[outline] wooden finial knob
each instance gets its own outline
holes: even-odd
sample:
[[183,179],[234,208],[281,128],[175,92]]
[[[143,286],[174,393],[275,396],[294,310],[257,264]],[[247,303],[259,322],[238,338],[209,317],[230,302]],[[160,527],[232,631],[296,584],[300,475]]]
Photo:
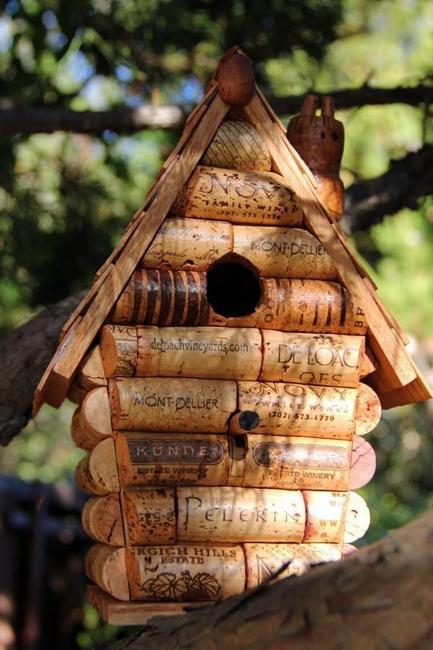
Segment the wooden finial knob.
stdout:
[[218,66],[216,79],[219,95],[224,102],[233,106],[244,106],[250,102],[255,92],[255,81],[253,68],[250,60],[239,48],[235,47],[228,51],[222,58]]

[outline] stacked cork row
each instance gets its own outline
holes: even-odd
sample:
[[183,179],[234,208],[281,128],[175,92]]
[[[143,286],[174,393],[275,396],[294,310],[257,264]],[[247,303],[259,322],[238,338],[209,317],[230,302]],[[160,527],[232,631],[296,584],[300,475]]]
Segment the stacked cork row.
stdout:
[[[364,313],[340,283],[334,263],[320,242],[304,226],[302,207],[288,184],[271,167],[271,157],[256,131],[246,122],[228,120],[221,126],[202,161],[186,185],[99,334],[98,341],[78,372],[70,396],[79,404],[71,424],[74,442],[88,452],[76,470],[77,485],[91,496],[83,512],[83,527],[96,544],[88,554],[86,566],[88,576],[101,590],[122,601],[187,602],[219,600],[259,584],[288,562],[284,575],[302,572],[311,563],[340,559],[346,545],[360,538],[369,526],[369,512],[364,500],[353,491],[371,480],[375,466],[374,451],[362,436],[371,431],[380,419],[380,402],[372,389],[359,381],[375,370],[374,358],[365,345],[366,321]],[[212,299],[219,263],[239,264],[255,276],[261,294],[249,314],[219,308],[226,286],[217,287],[220,303]]]

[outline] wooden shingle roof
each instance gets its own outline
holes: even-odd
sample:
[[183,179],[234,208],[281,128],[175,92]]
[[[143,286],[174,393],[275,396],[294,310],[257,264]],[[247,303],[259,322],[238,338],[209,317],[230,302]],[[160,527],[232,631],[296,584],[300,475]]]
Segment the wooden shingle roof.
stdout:
[[253,81],[251,63],[239,48],[232,48],[221,60],[205,97],[189,116],[180,140],[163,165],[141,208],[134,215],[117,247],[97,273],[93,286],[63,328],[61,341],[35,392],[34,409],[36,413],[44,401],[58,408],[66,397],[78,366],[96,338],[98,332],[131,276],[148,249],[179,193],[193,172],[231,108],[230,99],[230,68],[240,63],[236,84],[241,84],[245,103],[241,109],[244,118],[254,126],[266,144],[272,157],[274,169],[282,175],[296,194],[304,213],[305,225],[323,244],[336,265],[339,280],[348,290],[366,314],[368,325],[367,342],[377,361],[377,369],[368,379],[379,396],[384,408],[430,399],[432,393],[406,349],[407,340],[377,294],[377,287],[351,251],[339,227],[332,219],[316,192],[317,186],[313,174],[287,139],[285,128]]

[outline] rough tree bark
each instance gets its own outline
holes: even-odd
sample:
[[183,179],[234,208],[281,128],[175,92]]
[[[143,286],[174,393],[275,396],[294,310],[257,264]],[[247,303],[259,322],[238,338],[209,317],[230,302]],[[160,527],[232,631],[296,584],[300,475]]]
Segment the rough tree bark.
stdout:
[[[91,133],[99,133],[107,129],[119,132],[130,132],[146,129],[178,129],[182,126],[188,112],[185,106],[171,105],[160,106],[144,105],[135,109],[121,108],[104,111],[76,111],[66,108],[34,107],[21,108],[13,107],[0,110],[0,131],[4,134],[27,134],[41,132],[50,133],[58,130]],[[393,103],[402,103],[415,106],[433,102],[433,86],[421,84],[413,87],[377,88],[366,86],[354,89],[345,89],[327,93],[333,96],[337,108],[345,109],[367,105],[381,105]],[[267,96],[272,106],[278,113],[287,115],[296,113],[300,108],[305,94],[286,97]]]
[[11,438],[24,428],[31,416],[31,410],[34,390],[42,373],[56,349],[61,328],[68,316],[77,305],[83,295],[79,294],[68,298],[44,310],[25,324],[8,333],[0,343],[0,358],[2,362],[2,372],[0,376],[0,444],[7,445]]
[[427,513],[404,528],[390,533],[379,542],[358,552],[341,562],[314,567],[303,576],[272,582],[216,605],[169,619],[155,619],[135,636],[105,647],[110,650],[209,650],[379,650],[430,650],[433,646],[433,619],[431,614],[433,607],[433,513]]

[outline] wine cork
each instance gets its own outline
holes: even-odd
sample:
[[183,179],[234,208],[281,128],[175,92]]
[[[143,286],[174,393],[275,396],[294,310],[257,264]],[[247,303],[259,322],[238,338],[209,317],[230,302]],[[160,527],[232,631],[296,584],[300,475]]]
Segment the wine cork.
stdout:
[[104,591],[116,599],[123,601],[129,601],[131,598],[130,589],[127,571],[126,550],[123,546],[118,548],[101,544],[95,544],[87,553],[85,559],[85,572],[88,578]]
[[[117,492],[103,496],[98,496],[90,498],[86,503],[82,511],[81,520],[84,531],[92,540],[115,546],[124,546],[126,542],[124,531],[124,520],[120,500],[120,496]],[[126,523],[130,517],[125,517]]]
[[150,378],[148,379],[110,379],[109,387],[112,424],[116,430],[127,430],[173,432],[180,431],[218,433],[225,431],[228,419],[236,407],[236,384],[230,381],[195,379]]
[[262,297],[256,309],[250,315],[239,317],[222,316],[214,311],[207,300],[207,289],[206,274],[196,272],[145,270],[135,271],[116,304],[110,318],[113,324],[180,325],[196,326],[201,325],[271,329],[287,332],[299,332],[365,335],[367,328],[366,318],[362,309],[354,303],[349,294],[341,285],[327,281],[262,278],[261,283]]
[[[375,471],[375,454],[371,446],[362,439],[354,437],[352,452],[350,441],[254,434],[233,437],[220,434],[201,434],[136,433],[116,432],[114,436],[115,446],[105,445],[103,454],[97,450],[93,455],[89,477],[88,459],[83,460],[76,473],[81,489],[91,494],[106,494],[121,488],[154,486],[158,487],[183,485],[206,486],[234,486],[260,488],[342,490],[356,489],[368,483]],[[114,479],[107,480],[104,468],[117,466],[118,476],[113,468]],[[97,465],[101,458],[104,464],[100,473]]]
[[360,495],[355,492],[349,492],[348,502],[345,522],[344,541],[345,543],[349,544],[359,539],[364,536],[368,529],[370,524],[370,513],[367,505],[364,499]]
[[110,405],[108,395],[108,391],[106,387],[100,387],[94,389],[87,394],[80,408],[80,425],[86,430],[88,440],[93,440],[97,442],[101,441],[110,436],[112,432],[110,409]]
[[303,385],[279,383],[238,382],[238,397],[239,413],[233,416],[229,424],[230,432],[236,434],[248,431],[256,433],[309,436],[332,439],[336,438],[350,440],[355,430],[356,403],[358,394],[356,389],[347,388],[319,387]]
[[236,170],[247,170],[270,171],[272,164],[271,157],[268,148],[256,129],[248,122],[241,120],[227,120],[222,123],[202,158],[201,163],[205,165]]
[[368,509],[364,501],[354,493],[330,491],[306,491],[244,488],[240,487],[198,487],[194,486],[171,489],[125,489],[119,494],[95,497],[86,505],[83,516],[83,526],[93,539],[109,544],[146,545],[201,542],[214,544],[242,542],[283,543],[319,542],[336,543],[351,542],[363,535],[368,527]]
[[380,399],[372,388],[366,385],[362,384],[362,389],[359,393],[357,412],[356,431],[357,435],[363,435],[368,433],[373,430],[380,420],[382,410],[381,407]]
[[362,537],[368,529],[370,522],[369,510],[363,498],[355,492],[337,492],[303,491],[306,509],[306,526],[303,542],[340,542],[351,543]]
[[172,214],[181,217],[220,220],[241,224],[292,226],[300,226],[303,220],[303,212],[294,192],[280,174],[268,172],[243,171],[213,167],[198,166],[173,205]]
[[190,271],[146,270],[136,270],[114,307],[110,319],[113,324],[136,324],[141,323],[151,325],[191,325],[208,324],[209,319],[208,315],[210,307],[206,298],[207,285],[206,280],[206,274]]
[[295,228],[244,226],[233,226],[233,252],[248,260],[257,270],[262,277],[279,278],[297,278],[331,280],[335,280],[337,276],[335,265],[324,247],[317,238],[306,230]]
[[179,541],[245,542],[252,541],[275,542],[301,542],[304,536],[305,524],[305,507],[301,491],[266,490],[249,488],[212,487],[178,487],[177,492],[177,537]]
[[117,467],[115,455],[114,440],[111,438],[107,438],[94,447],[87,456],[82,459],[78,465],[75,472],[75,480],[79,489],[89,494],[103,495],[119,491],[119,484]]
[[318,335],[302,333],[288,333],[272,330],[259,330],[254,328],[178,327],[159,328],[154,326],[130,327],[107,325],[103,328],[100,345],[106,376],[171,377],[190,377],[214,379],[235,379],[291,382],[333,386],[358,387],[360,377],[372,367],[365,364],[365,341],[363,337],[340,335]]
[[146,488],[144,489],[125,490],[118,494],[110,494],[106,496],[94,497],[87,502],[82,513],[82,523],[86,534],[94,540],[115,546],[136,545],[150,540],[152,544],[174,544],[176,532],[175,502],[173,490],[161,488]]
[[232,227],[228,223],[205,220],[170,218],[165,220],[142,260],[141,265],[146,268],[171,268],[176,269],[204,271],[218,259],[232,251]]
[[241,546],[189,545],[168,546],[133,547],[126,550],[126,568],[131,596],[131,600],[156,602],[161,601],[193,602],[198,601],[216,601],[243,592],[246,580],[244,554]]
[[[351,467],[349,487],[352,491],[358,489],[369,483],[373,477],[376,470],[376,456],[373,447],[364,439],[356,435],[353,440],[351,460]],[[347,489],[345,488],[339,488],[335,486],[334,489]]]
[[343,542],[346,519],[348,508],[348,492],[343,492],[335,491],[331,492],[315,491],[309,491],[305,490],[303,494],[306,510],[306,524],[303,542],[314,542],[337,543]]
[[82,425],[81,420],[81,410],[78,406],[72,417],[71,428],[71,436],[76,446],[80,448],[85,450],[89,450],[93,448],[100,440],[99,436],[95,438],[94,434],[90,432]]
[[351,465],[351,442],[344,440],[333,440],[297,437],[261,435],[249,434],[247,438],[247,444],[243,485],[264,488],[325,490],[348,490],[349,480]]
[[99,345],[97,345],[87,354],[78,369],[77,374],[68,394],[69,399],[77,404],[81,404],[87,393],[97,387],[107,385],[107,381],[104,372]]
[[365,391],[372,403],[371,389],[360,383],[360,389],[314,386],[296,384],[261,382],[237,382],[239,412],[233,415],[229,423],[230,432],[236,434],[250,432],[281,435],[304,435],[321,438],[351,440],[354,433],[362,435],[375,427],[380,416],[380,406],[366,408]]
[[137,364],[137,329],[133,326],[105,325],[102,329],[100,339],[100,346],[102,363],[106,377],[110,377],[114,375],[118,377],[125,377],[134,376]]
[[147,433],[122,433],[115,433],[116,451],[120,482],[123,487],[145,486],[149,485],[162,486],[191,485],[225,485],[228,479],[229,467],[228,443],[226,435],[176,433],[172,434],[162,433],[157,434]]
[[365,346],[365,338],[358,336],[336,335],[316,335],[301,333],[296,334],[270,330],[263,330],[263,363],[260,375],[260,381],[289,382],[333,386],[358,387]]
[[246,587],[253,588],[275,577],[276,573],[280,571],[283,565],[289,563],[285,570],[278,574],[278,580],[293,575],[301,575],[307,571],[310,566],[325,562],[338,561],[341,557],[340,545],[336,544],[319,543],[301,544],[277,544],[247,543],[243,545],[246,563],[247,580]]
[[[262,362],[262,338],[259,330],[251,328],[226,328],[206,327],[202,328],[182,327],[161,328],[155,327],[129,327],[131,344],[126,351],[122,348],[124,327],[107,325],[103,329],[101,340],[101,348],[105,371],[108,377],[114,376],[163,377],[189,377],[213,379],[258,379]],[[132,357],[137,360],[134,366],[127,361]]]
[[165,221],[151,245],[142,261],[142,266],[148,269],[165,269],[206,271],[215,262],[224,256],[232,253],[245,259],[252,264],[263,277],[335,280],[337,276],[335,266],[326,250],[316,237],[306,230],[298,228],[231,225],[227,223],[205,220],[172,218]]

